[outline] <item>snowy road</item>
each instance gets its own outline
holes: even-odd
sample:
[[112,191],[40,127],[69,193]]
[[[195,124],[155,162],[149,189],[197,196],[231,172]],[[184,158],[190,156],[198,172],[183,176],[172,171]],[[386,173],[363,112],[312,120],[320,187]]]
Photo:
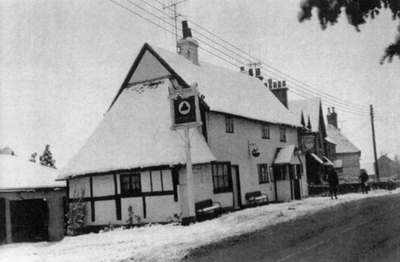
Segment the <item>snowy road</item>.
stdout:
[[195,262],[206,261],[228,261],[232,262],[239,261],[277,261],[281,262],[294,261],[400,261],[400,194],[395,194],[384,197],[371,198],[353,202],[349,202],[343,205],[334,206],[328,209],[322,210],[312,215],[279,224],[253,234],[236,238],[216,245],[212,245],[193,252],[194,257],[190,257],[187,261]]
[[[28,261],[41,262],[69,262],[74,261],[97,262],[101,261],[108,262],[131,261],[150,262],[174,262],[179,261],[194,249],[197,254],[207,254],[191,261],[318,261],[322,260],[341,261],[355,261],[359,254],[369,250],[368,255],[372,258],[384,255],[387,259],[398,257],[392,246],[397,247],[400,233],[400,188],[392,193],[383,190],[371,192],[368,196],[359,193],[342,195],[339,200],[332,201],[325,197],[312,197],[300,201],[262,206],[225,214],[221,217],[188,226],[170,225],[154,225],[124,230],[118,229],[108,233],[90,234],[73,237],[66,237],[60,242],[19,243],[0,246],[0,262],[24,262]],[[366,243],[359,243],[361,239]],[[375,226],[379,220],[379,226]],[[344,250],[338,252],[339,248]]]

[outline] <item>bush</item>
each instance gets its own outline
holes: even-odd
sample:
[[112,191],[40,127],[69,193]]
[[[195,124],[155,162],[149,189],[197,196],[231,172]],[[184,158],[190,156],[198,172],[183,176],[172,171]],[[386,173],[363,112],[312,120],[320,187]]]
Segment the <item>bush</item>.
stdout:
[[74,194],[75,195],[74,200],[70,202],[68,212],[66,215],[67,217],[67,235],[72,235],[70,236],[78,235],[84,233],[85,224],[86,210],[86,204],[87,203],[83,202],[84,191],[82,191],[80,195]]

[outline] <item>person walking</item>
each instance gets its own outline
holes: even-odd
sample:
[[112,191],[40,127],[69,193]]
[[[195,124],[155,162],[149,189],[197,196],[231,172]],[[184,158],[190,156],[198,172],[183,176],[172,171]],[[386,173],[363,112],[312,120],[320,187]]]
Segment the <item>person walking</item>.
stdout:
[[334,166],[327,166],[327,174],[328,176],[329,192],[332,200],[335,196],[335,199],[339,199],[337,197],[337,190],[339,182],[338,176],[336,172],[333,167]]
[[361,170],[360,176],[359,177],[361,184],[361,190],[363,194],[368,194],[368,191],[367,182],[369,178],[368,175],[365,170]]

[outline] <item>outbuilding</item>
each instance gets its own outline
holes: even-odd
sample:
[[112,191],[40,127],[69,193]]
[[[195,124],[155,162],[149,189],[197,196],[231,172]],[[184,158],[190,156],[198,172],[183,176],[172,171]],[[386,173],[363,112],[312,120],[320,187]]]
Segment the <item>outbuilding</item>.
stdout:
[[14,155],[2,154],[0,157],[0,244],[5,243],[20,242],[43,241],[54,241],[62,239],[64,234],[64,213],[65,181],[55,181],[57,174],[57,170],[53,168],[48,167],[22,159]]

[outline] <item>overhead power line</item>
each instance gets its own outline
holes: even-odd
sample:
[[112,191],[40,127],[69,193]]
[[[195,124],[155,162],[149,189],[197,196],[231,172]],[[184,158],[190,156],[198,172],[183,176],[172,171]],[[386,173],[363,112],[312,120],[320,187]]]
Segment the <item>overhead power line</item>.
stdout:
[[[189,18],[179,13],[179,16],[183,17],[187,20],[192,24],[200,28],[204,31],[225,43],[224,45],[214,40],[201,32],[196,30],[192,28],[193,31],[202,36],[203,36],[210,41],[222,47],[226,50],[246,61],[250,62],[253,60],[261,61],[262,65],[261,66],[264,70],[275,76],[282,77],[291,82],[293,82],[293,85],[299,86],[303,89],[313,93],[318,96],[324,97],[326,99],[333,101],[346,107],[354,107],[354,109],[365,112],[368,112],[368,107],[357,104],[348,102],[324,92],[319,89],[316,89],[305,83],[289,75],[274,67],[267,64],[259,59],[252,56],[238,47],[232,44],[228,41],[222,38]],[[141,1],[159,12],[165,15],[164,10],[157,7],[145,0],[139,0]],[[233,51],[232,49],[225,46],[228,45],[238,51]],[[156,1],[162,5],[160,1],[154,0]],[[243,53],[244,55],[240,54]]]
[[[232,65],[237,68],[243,64],[243,61],[238,59],[215,47],[207,42],[201,38],[200,42],[208,46],[212,49],[223,55],[224,57],[210,50],[200,46],[201,49],[210,54]],[[175,34],[174,32],[155,22],[151,19],[129,8],[114,0],[110,0],[111,2],[128,11],[132,14],[136,15],[171,34]],[[365,114],[365,112],[351,107],[344,103],[340,103],[334,100],[327,97],[323,97],[332,105],[335,106],[339,109],[346,112],[361,115]],[[289,86],[291,91],[296,94],[304,98],[309,98],[308,96],[314,97],[317,96],[321,96],[321,94],[311,90],[308,90],[302,87],[298,86]],[[130,0],[127,0],[130,4],[163,22],[168,25],[173,26],[170,22],[165,20],[165,19],[134,3]],[[163,10],[157,9],[164,14],[165,14]],[[143,2],[147,2],[146,0],[140,0]],[[282,76],[277,74],[278,78]],[[226,46],[221,45],[226,49]],[[237,61],[240,64],[236,64]],[[232,60],[236,62],[232,62]]]

